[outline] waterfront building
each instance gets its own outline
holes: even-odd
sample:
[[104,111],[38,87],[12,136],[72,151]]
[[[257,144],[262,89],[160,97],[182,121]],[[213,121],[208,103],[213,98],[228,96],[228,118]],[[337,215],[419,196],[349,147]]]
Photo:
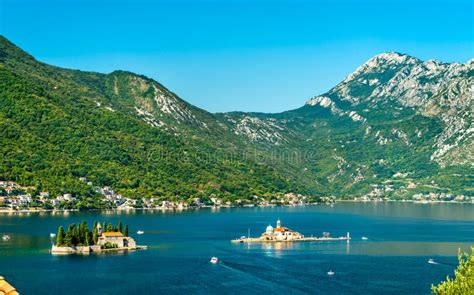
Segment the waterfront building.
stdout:
[[290,229],[286,227],[282,227],[280,219],[278,219],[276,223],[276,227],[274,229],[271,225],[267,226],[266,231],[262,234],[261,238],[265,240],[287,241],[291,241],[301,239],[305,236],[300,233]]
[[98,238],[98,245],[102,246],[108,243],[112,244],[117,245],[118,248],[128,247],[132,247],[132,248],[136,247],[136,244],[134,239],[130,237],[126,237],[120,232],[104,232],[100,234],[102,235]]

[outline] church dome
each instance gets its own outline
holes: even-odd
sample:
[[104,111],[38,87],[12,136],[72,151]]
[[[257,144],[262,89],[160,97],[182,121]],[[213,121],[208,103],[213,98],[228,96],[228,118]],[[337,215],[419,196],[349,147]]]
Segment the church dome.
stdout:
[[267,225],[266,232],[268,234],[272,234],[274,229],[270,224],[268,227]]

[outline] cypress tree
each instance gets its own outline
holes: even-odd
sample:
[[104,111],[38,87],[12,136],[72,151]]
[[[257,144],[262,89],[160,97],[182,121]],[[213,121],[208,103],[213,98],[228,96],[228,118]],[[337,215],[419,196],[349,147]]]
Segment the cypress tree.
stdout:
[[77,227],[75,231],[75,236],[76,242],[78,245],[82,245],[83,242],[82,237],[83,225],[82,223],[78,223]]
[[73,238],[74,224],[70,224],[64,239],[64,245],[68,246],[72,246],[73,244]]
[[88,225],[86,221],[83,222],[82,231],[82,236],[83,242],[85,245],[89,245],[89,234],[88,236],[89,232]]
[[117,229],[118,232],[122,232],[122,224],[121,220],[118,224]]
[[58,232],[56,238],[56,246],[62,246],[64,243],[64,230],[63,226],[60,226],[58,230]]
[[98,231],[97,227],[94,227],[93,231],[93,235],[92,240],[93,238],[93,244],[97,244],[98,240]]
[[128,237],[129,227],[128,229],[128,224],[126,224],[125,227],[123,235],[127,237]]
[[89,246],[90,244],[89,239],[90,241],[90,236],[88,230],[85,234],[85,240],[84,245]]
[[76,226],[73,228],[72,243],[74,245],[78,245],[79,243],[79,233],[78,235],[79,230],[78,227],[80,226]]
[[114,230],[114,228],[112,224],[110,222],[107,227],[107,231],[109,232],[113,232]]

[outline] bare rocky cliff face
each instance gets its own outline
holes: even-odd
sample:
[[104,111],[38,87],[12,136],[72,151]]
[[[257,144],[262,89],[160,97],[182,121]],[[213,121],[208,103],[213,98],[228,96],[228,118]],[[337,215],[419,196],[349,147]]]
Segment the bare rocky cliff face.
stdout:
[[[335,114],[347,114],[356,121],[364,121],[370,129],[371,120],[370,111],[396,113],[403,109],[412,109],[423,116],[438,118],[442,123],[442,132],[436,136],[435,149],[430,158],[442,165],[463,164],[473,165],[474,153],[473,144],[474,130],[473,119],[474,105],[473,101],[474,89],[474,59],[463,64],[455,63],[443,63],[432,60],[424,62],[416,58],[397,53],[383,53],[372,58],[327,93],[311,99],[305,103],[312,106],[317,105],[328,108]],[[349,103],[344,112],[337,106],[344,103]],[[366,113],[359,114],[360,110]]]

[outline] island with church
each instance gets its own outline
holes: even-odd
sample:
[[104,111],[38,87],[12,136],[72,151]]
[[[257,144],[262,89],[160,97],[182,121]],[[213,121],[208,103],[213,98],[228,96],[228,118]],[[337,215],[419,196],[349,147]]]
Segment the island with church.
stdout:
[[115,226],[110,223],[110,224],[94,222],[91,231],[88,225],[85,221],[78,224],[70,224],[66,232],[62,226],[59,227],[57,234],[51,234],[52,243],[51,254],[79,254],[100,253],[114,251],[124,251],[145,249],[148,247],[137,245],[135,241],[128,233],[128,225],[122,226],[121,221]]
[[349,231],[346,236],[338,237],[331,237],[329,232],[324,232],[322,237],[306,237],[302,234],[286,227],[281,226],[281,222],[278,218],[275,228],[270,225],[267,226],[266,230],[262,233],[260,237],[251,238],[250,236],[243,236],[238,239],[231,240],[231,242],[236,243],[246,243],[255,242],[264,243],[287,242],[299,242],[322,241],[347,241],[351,240]]

